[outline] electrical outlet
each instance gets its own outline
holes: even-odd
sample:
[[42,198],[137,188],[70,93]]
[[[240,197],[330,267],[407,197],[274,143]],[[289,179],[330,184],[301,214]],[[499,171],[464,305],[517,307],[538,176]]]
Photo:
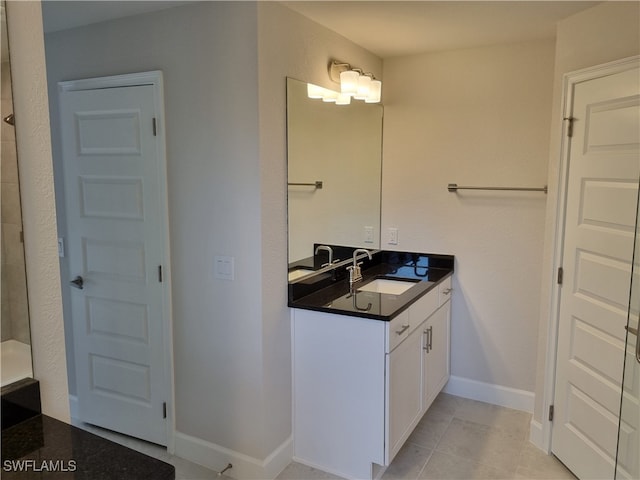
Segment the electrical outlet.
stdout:
[[388,244],[393,245],[398,245],[398,229],[394,227],[390,227],[388,230]]
[[364,229],[364,243],[372,243],[374,242],[373,238],[374,232],[374,230],[372,226],[365,226]]

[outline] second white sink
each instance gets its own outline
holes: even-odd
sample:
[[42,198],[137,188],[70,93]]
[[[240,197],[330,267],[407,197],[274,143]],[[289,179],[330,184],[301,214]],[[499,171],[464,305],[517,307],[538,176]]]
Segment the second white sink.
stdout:
[[357,290],[371,292],[394,295],[400,295],[416,284],[415,282],[399,280],[382,279],[378,278],[365,285],[357,288]]

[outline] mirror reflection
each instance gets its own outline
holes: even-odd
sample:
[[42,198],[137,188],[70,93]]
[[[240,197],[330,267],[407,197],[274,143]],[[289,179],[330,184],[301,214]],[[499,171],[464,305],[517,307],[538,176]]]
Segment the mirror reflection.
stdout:
[[[289,265],[314,256],[317,245],[338,245],[371,249],[379,249],[380,243],[381,169],[382,124],[383,110],[381,105],[354,101],[347,105],[338,105],[307,97],[307,83],[289,78],[287,84],[288,188],[288,253]],[[347,259],[334,257],[333,262]]]
[[11,74],[4,3],[1,7],[1,39],[0,43],[2,52],[0,71],[1,77],[0,89],[1,137],[1,153],[0,157],[1,175],[1,249],[1,374],[2,386],[32,375],[30,335],[22,224],[15,129],[15,120],[13,113]]

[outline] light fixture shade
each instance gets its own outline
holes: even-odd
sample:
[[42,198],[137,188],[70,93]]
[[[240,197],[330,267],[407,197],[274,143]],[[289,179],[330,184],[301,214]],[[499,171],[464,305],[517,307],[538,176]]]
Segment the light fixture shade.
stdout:
[[371,80],[369,88],[369,95],[365,99],[365,103],[379,103],[381,99],[381,81],[377,80]]
[[358,72],[352,70],[348,70],[340,73],[341,94],[353,96],[357,93],[358,81],[360,76]]
[[351,95],[348,95],[343,93],[339,93],[336,100],[336,105],[349,105],[351,102]]
[[369,92],[371,81],[371,77],[363,75],[358,78],[357,92],[354,98],[361,100],[366,99],[369,94]]
[[308,98],[317,99],[319,99],[323,98],[324,88],[310,83],[307,83],[307,92]]
[[328,89],[323,89],[323,93],[322,100],[324,102],[336,102],[338,98],[338,92]]

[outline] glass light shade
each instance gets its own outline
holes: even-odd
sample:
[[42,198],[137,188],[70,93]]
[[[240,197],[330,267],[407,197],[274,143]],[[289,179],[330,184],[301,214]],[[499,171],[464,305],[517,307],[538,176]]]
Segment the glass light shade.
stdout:
[[317,99],[319,99],[323,98],[324,88],[310,83],[307,83],[307,92],[308,98]]
[[325,102],[336,102],[339,94],[335,91],[328,89],[323,89],[323,94],[322,101]]
[[346,94],[340,93],[339,93],[336,100],[336,105],[349,105],[351,102],[351,96]]
[[371,77],[362,75],[364,76],[359,76],[357,88],[357,92],[354,98],[362,100],[366,99],[369,94],[369,92],[371,81]]
[[348,70],[340,73],[340,77],[341,89],[341,93],[352,96],[357,93],[358,80],[360,76],[358,72],[352,70]]
[[377,80],[371,80],[369,90],[369,95],[365,99],[365,103],[379,103],[381,99],[381,81]]

